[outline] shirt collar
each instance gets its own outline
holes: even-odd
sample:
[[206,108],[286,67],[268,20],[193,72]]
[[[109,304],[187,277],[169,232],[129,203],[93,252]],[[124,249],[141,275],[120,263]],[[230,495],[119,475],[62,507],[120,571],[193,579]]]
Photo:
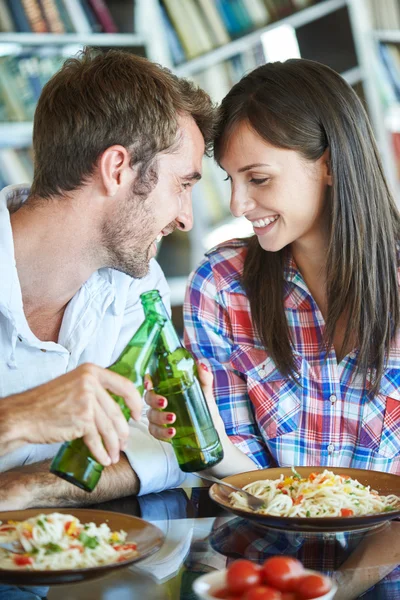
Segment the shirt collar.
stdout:
[[[39,345],[44,348],[50,348],[54,346],[54,342],[42,342],[36,338],[29,328],[23,309],[22,294],[16,266],[13,237],[10,219],[10,213],[15,212],[28,198],[31,188],[26,184],[6,186],[0,193],[0,271],[2,275],[2,284],[0,288],[0,310],[11,322],[14,330],[23,337],[29,340],[32,345]],[[106,297],[108,304],[112,304],[113,314],[118,314],[124,307],[123,297],[119,302],[116,292],[118,274],[111,269],[105,268],[94,272],[77,293],[77,295],[84,293],[90,303],[91,298],[96,297],[98,302],[102,302]]]
[[18,313],[22,311],[22,299],[20,286],[16,268],[13,238],[10,219],[10,212],[15,212],[26,200],[29,194],[29,188],[25,185],[19,185],[15,186],[8,186],[0,192],[0,261],[2,277],[2,284],[0,287],[0,309],[15,325],[16,317],[16,309]]

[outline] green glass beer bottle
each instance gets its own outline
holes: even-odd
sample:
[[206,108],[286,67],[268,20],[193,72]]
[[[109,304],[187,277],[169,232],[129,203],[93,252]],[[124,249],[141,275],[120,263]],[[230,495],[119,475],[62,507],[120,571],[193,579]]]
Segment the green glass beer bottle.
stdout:
[[146,317],[155,313],[167,319],[158,340],[155,354],[151,363],[150,371],[152,376],[154,391],[168,399],[167,410],[176,413],[176,434],[171,440],[178,462],[180,469],[185,472],[199,471],[213,466],[219,463],[223,457],[223,451],[218,434],[214,426],[204,394],[198,379],[196,363],[190,352],[183,347],[172,323],[166,311],[158,291],[154,290],[140,295]]
[[[143,394],[143,378],[155,349],[160,333],[166,320],[158,315],[152,314],[147,317],[138,329],[116,362],[111,365],[108,369],[130,379],[141,394]],[[92,492],[99,480],[104,467],[96,461],[84,443],[82,438],[63,443],[51,464],[49,471],[88,492]],[[130,419],[130,410],[122,397],[109,392],[112,397],[119,405],[126,419]]]

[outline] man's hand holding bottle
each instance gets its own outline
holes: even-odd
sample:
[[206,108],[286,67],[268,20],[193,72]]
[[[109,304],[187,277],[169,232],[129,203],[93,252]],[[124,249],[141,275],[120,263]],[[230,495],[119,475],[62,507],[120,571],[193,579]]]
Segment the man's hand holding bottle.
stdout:
[[1,399],[0,404],[0,455],[12,451],[26,443],[39,444],[61,442],[82,438],[98,462],[105,466],[118,462],[120,451],[124,449],[129,433],[128,424],[120,408],[106,390],[124,398],[134,420],[140,420],[142,402],[140,394],[130,380],[116,373],[93,364],[85,363],[73,370],[44,384],[25,392]]

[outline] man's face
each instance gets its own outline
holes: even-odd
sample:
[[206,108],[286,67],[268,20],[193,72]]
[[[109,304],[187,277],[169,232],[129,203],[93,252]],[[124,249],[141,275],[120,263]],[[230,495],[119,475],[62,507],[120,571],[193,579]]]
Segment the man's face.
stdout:
[[192,186],[201,178],[202,160],[205,148],[203,137],[193,118],[188,116],[179,118],[179,142],[172,152],[159,154],[156,166],[158,177],[157,184],[145,200],[131,191],[121,203],[113,219],[105,224],[103,231],[104,242],[107,248],[112,267],[136,278],[144,277],[148,271],[150,259],[156,255],[157,244],[162,238],[178,228],[188,232],[193,226],[192,199]]

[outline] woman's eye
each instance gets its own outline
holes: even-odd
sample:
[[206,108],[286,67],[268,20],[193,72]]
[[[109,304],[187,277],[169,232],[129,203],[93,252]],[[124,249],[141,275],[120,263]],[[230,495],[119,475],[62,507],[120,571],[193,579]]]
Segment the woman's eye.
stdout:
[[260,185],[264,183],[269,181],[270,178],[266,177],[267,178],[252,178],[250,179],[250,183],[253,183],[257,185]]
[[191,183],[183,183],[182,186],[184,190],[185,190],[191,187]]
[[228,174],[226,178],[224,178],[224,181],[228,181],[232,179],[231,178]]

